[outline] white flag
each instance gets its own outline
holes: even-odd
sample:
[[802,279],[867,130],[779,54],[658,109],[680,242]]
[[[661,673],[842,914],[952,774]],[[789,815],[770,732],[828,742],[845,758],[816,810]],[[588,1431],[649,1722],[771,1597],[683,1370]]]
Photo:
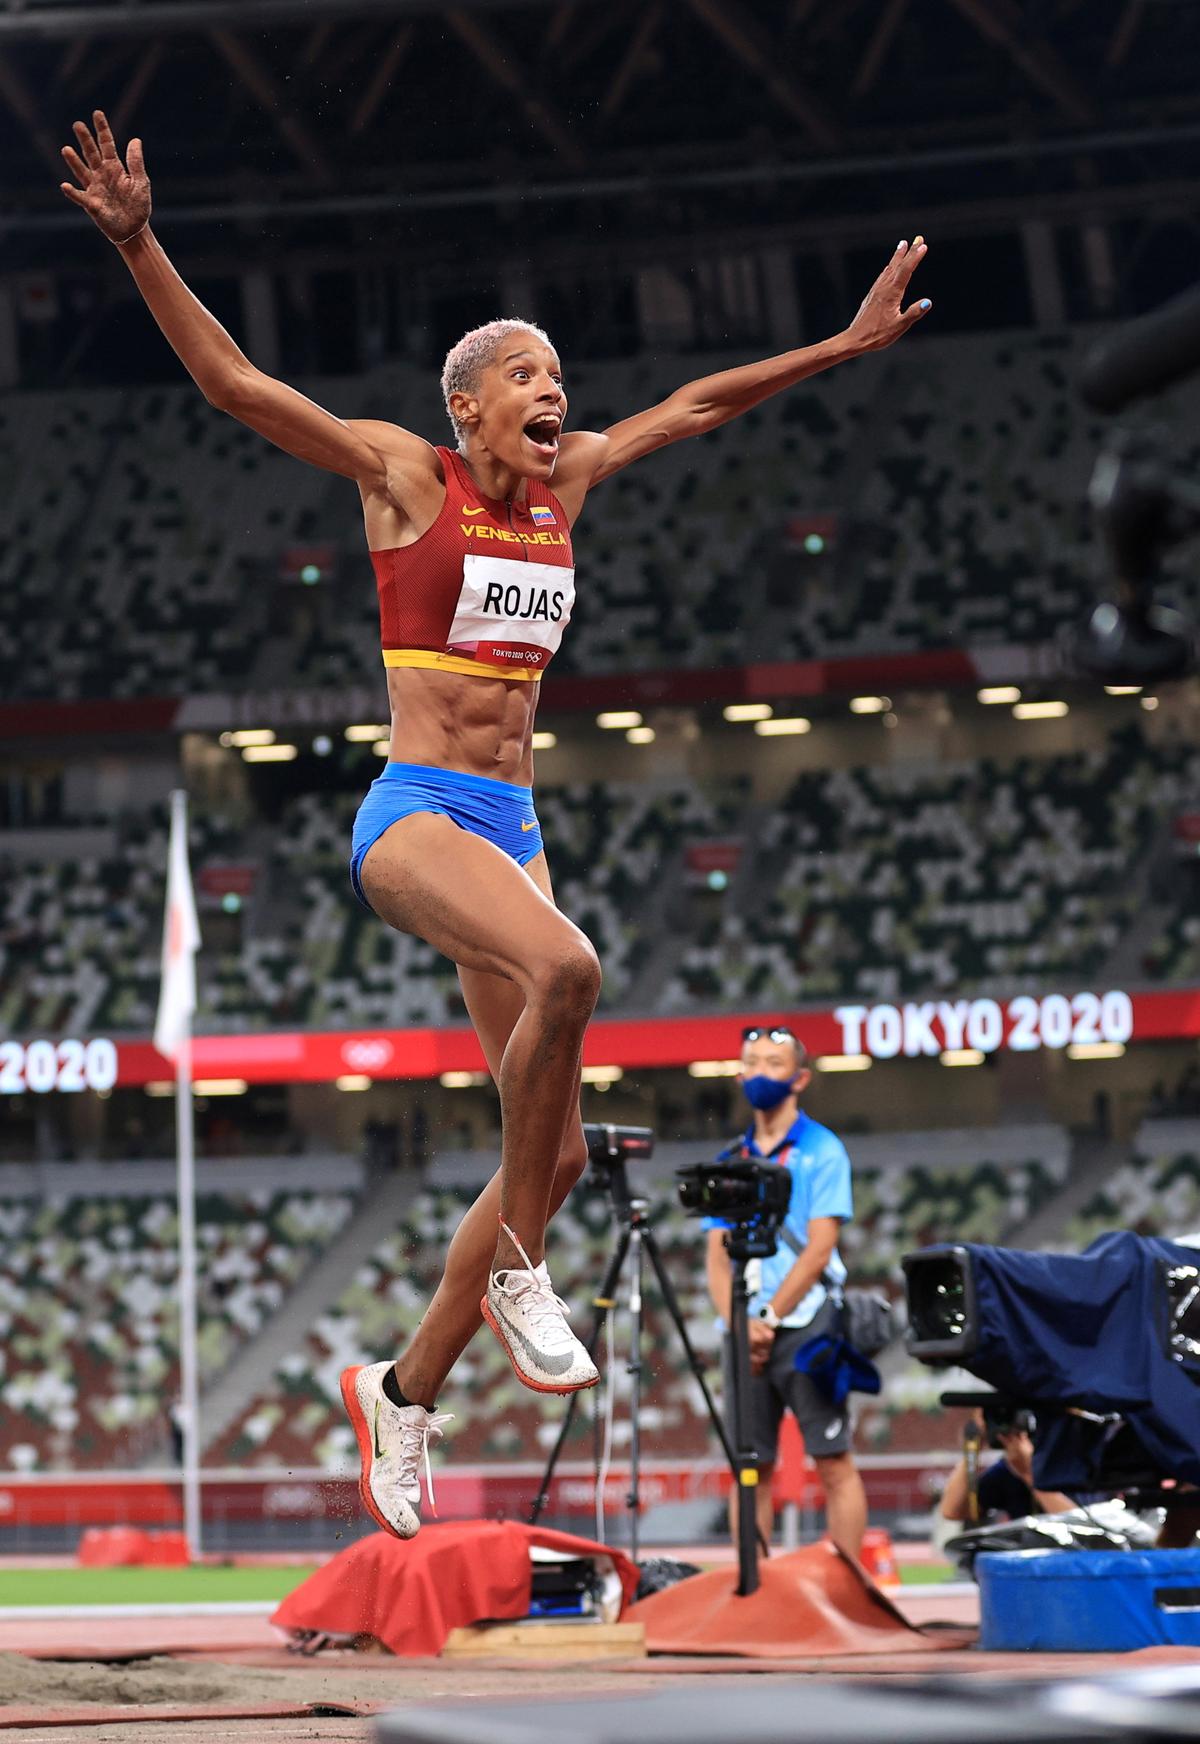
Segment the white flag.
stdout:
[[172,804],[160,998],[153,1040],[159,1052],[173,1061],[190,1030],[190,1022],[196,1006],[195,954],[201,942],[188,861],[185,793],[173,793]]

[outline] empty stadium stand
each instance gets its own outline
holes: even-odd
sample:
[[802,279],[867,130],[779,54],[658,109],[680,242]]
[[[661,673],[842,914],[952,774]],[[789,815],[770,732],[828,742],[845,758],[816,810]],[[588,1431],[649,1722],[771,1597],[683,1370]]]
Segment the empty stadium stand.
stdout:
[[[818,377],[702,440],[675,446],[597,491],[580,528],[578,613],[555,670],[567,673],[724,664],[755,659],[1043,640],[1079,617],[1103,565],[1083,494],[1102,428],[1082,413],[1073,384],[1087,335],[1014,335],[927,339],[872,366],[851,366]],[[377,615],[355,490],[293,462],[209,407],[190,385],[178,388],[8,395],[0,412],[0,454],[16,484],[0,507],[0,579],[17,607],[0,634],[0,687],[7,696],[173,695],[262,682],[333,686],[379,675]],[[599,427],[734,359],[706,357],[586,365],[569,373],[575,427]],[[392,364],[365,378],[299,383],[340,414],[391,418],[442,441],[449,437],[433,376]],[[333,570],[312,590],[282,579],[286,552],[307,543],[331,551]],[[818,515],[832,528],[817,562],[789,534],[798,518]],[[1178,419],[1186,452],[1196,423],[1192,388],[1163,401],[1160,416]]]

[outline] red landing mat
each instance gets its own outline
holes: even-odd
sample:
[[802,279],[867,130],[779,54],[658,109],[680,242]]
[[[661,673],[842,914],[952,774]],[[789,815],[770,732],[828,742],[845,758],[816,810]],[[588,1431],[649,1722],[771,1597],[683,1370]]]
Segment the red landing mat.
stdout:
[[957,1631],[948,1639],[912,1626],[858,1565],[840,1553],[831,1542],[825,1541],[759,1562],[760,1589],[748,1597],[737,1596],[737,1570],[721,1569],[696,1575],[632,1606],[625,1619],[645,1624],[647,1648],[651,1653],[725,1655],[762,1659],[843,1655],[887,1655],[929,1652],[943,1646],[962,1646],[964,1637]]
[[451,1629],[487,1619],[518,1619],[529,1615],[532,1569],[530,1550],[534,1545],[573,1556],[603,1555],[612,1562],[621,1580],[627,1605],[636,1589],[639,1574],[633,1563],[619,1551],[571,1535],[511,1522],[426,1524],[416,1538],[403,1542],[381,1531],[346,1548],[286,1598],[270,1620],[279,1628],[374,1638],[398,1656],[425,1656],[439,1654]]

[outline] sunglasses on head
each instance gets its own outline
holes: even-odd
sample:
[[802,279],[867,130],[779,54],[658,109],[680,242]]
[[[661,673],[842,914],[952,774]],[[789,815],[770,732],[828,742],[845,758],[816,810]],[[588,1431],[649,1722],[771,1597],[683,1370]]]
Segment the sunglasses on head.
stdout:
[[797,1039],[792,1031],[784,1026],[767,1027],[761,1026],[750,1026],[743,1029],[742,1034],[742,1040],[744,1044],[763,1039],[767,1039],[772,1042],[790,1041],[795,1043]]

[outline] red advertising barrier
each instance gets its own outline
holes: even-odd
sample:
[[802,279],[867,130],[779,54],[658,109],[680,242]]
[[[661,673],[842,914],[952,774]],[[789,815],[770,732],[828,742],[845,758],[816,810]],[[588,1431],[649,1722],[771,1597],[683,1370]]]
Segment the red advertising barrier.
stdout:
[[[171,1528],[181,1526],[183,1515],[180,1479],[162,1474],[71,1474],[10,1475],[0,1479],[0,1547],[6,1532],[31,1527],[102,1527]],[[355,1519],[360,1511],[356,1480],[316,1470],[281,1470],[249,1472],[219,1470],[202,1474],[202,1512],[206,1522],[300,1522],[317,1518]],[[540,1486],[542,1466],[516,1464],[447,1468],[437,1472],[438,1518],[525,1518]],[[871,1505],[881,1510],[918,1505],[939,1487],[954,1456],[865,1456],[859,1460]],[[639,1473],[643,1510],[668,1503],[710,1500],[718,1505],[730,1487],[730,1473],[722,1461],[666,1462],[645,1461]],[[552,1483],[548,1511],[554,1517],[594,1517],[594,1483],[591,1465],[562,1462]],[[606,1508],[614,1518],[625,1510],[629,1470],[613,1467],[606,1480]],[[788,1499],[810,1501],[818,1494],[816,1481],[794,1465]]]
[[[632,1069],[674,1068],[735,1058],[744,1026],[767,1019],[790,1023],[815,1057],[853,1055],[882,1060],[939,1056],[944,1051],[973,1050],[980,1054],[1066,1050],[1076,1057],[1109,1057],[1129,1044],[1200,1037],[1200,987],[1128,994],[1118,989],[1015,996],[1001,1001],[990,996],[841,1006],[831,1010],[784,1012],[759,1010],[708,1017],[595,1021],[587,1031],[584,1064]],[[444,1073],[487,1070],[474,1030],[466,1028],[236,1034],[197,1037],[192,1048],[195,1080],[241,1080],[247,1083],[333,1082],[344,1076],[427,1081]],[[173,1069],[148,1040],[91,1039],[0,1041],[0,1095],[140,1086],[173,1080]]]

